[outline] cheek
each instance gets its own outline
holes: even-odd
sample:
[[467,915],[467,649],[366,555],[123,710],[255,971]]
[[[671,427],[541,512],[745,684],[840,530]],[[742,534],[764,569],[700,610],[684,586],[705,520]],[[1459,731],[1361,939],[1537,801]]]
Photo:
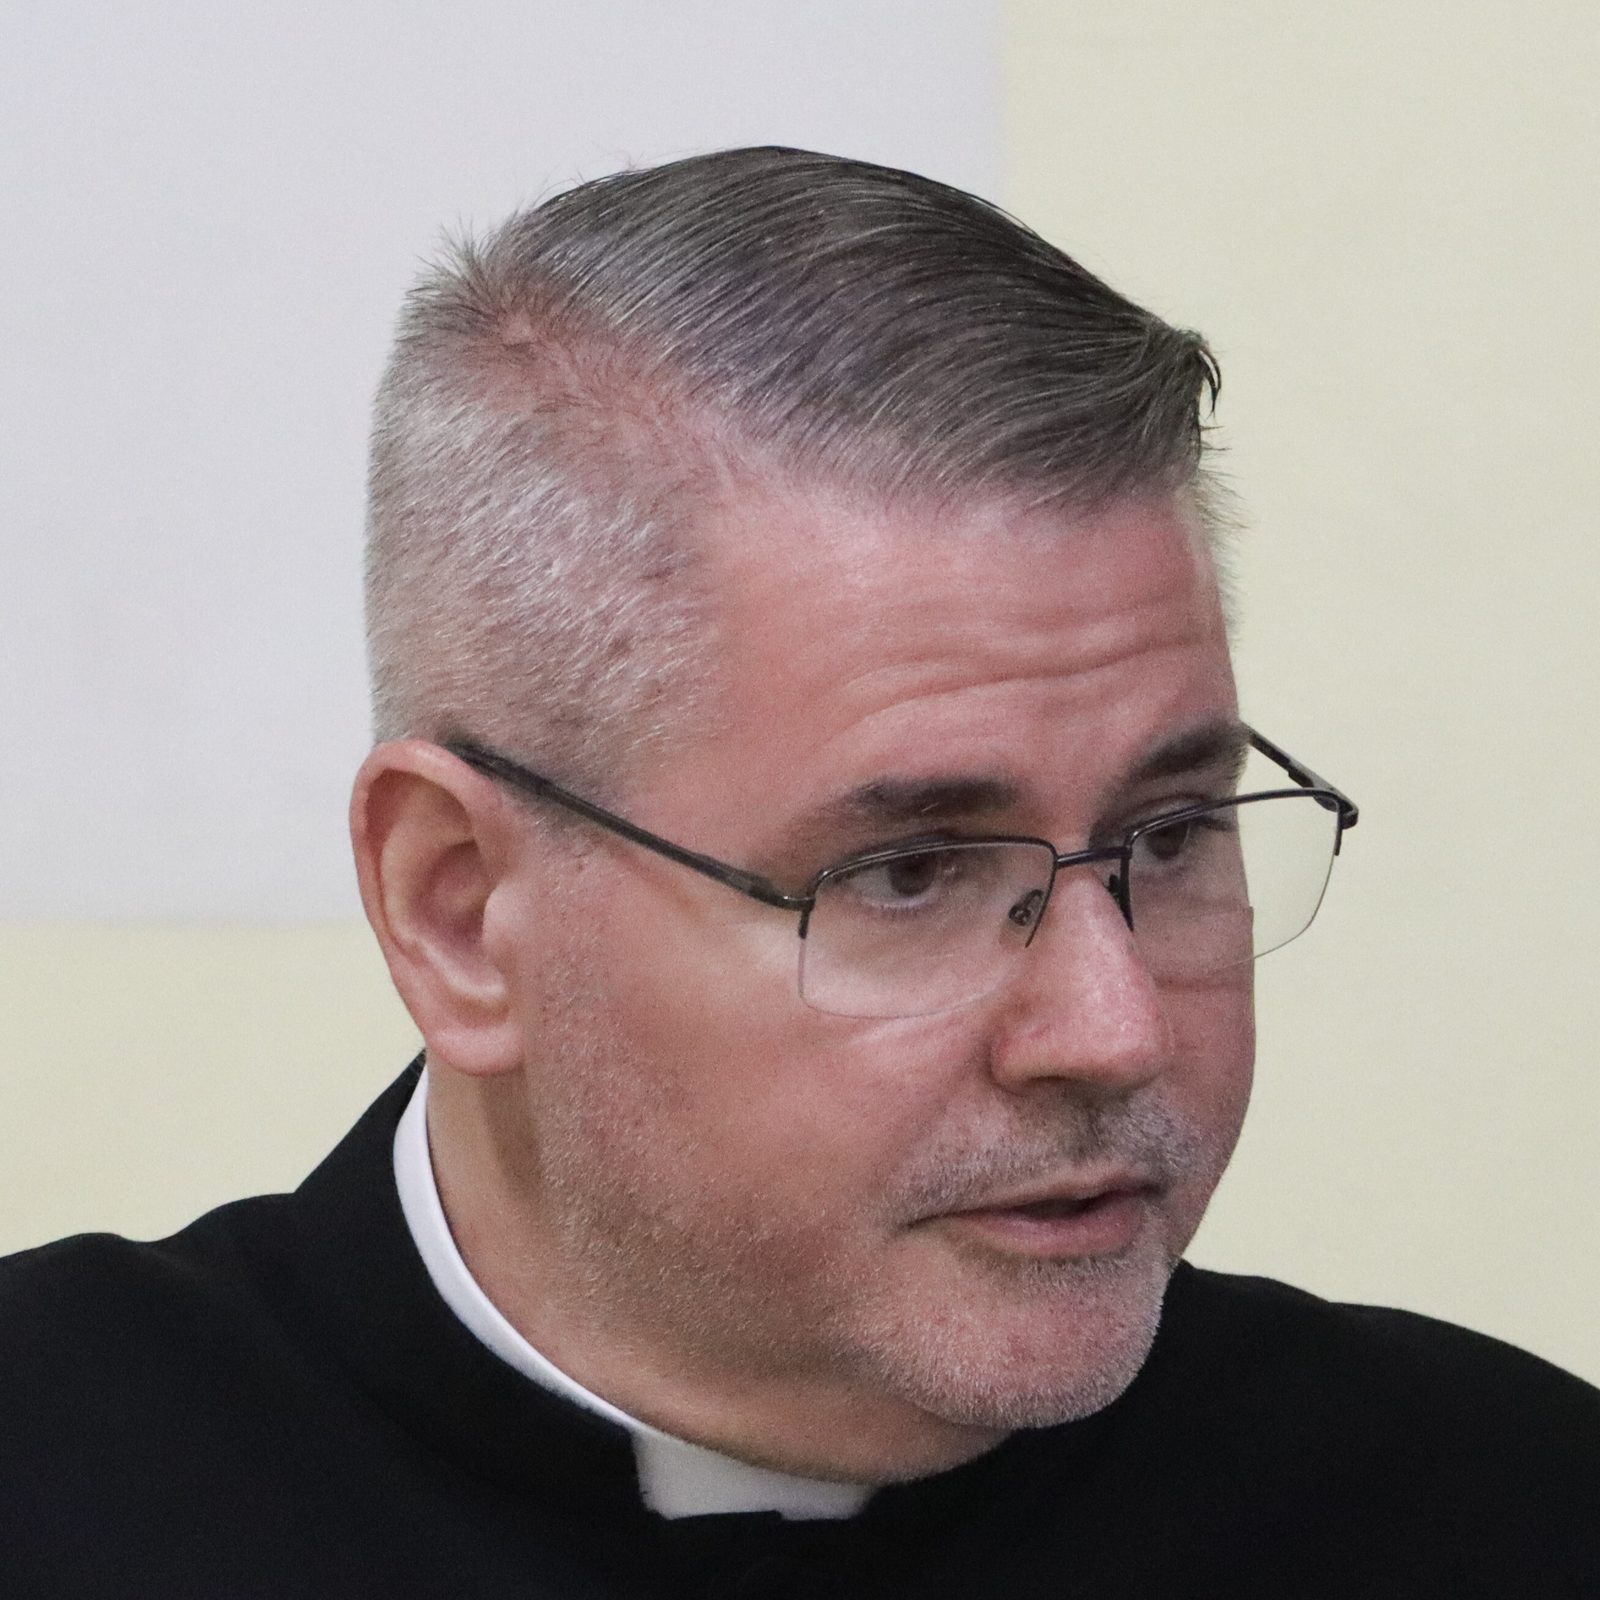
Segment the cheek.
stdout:
[[1201,1144],[1195,1167],[1180,1196],[1180,1249],[1193,1232],[1233,1152],[1247,1110],[1253,1078],[1255,1037],[1253,998],[1253,968],[1246,967],[1235,981],[1187,991],[1169,1006],[1175,1054],[1165,1090],[1172,1106]]
[[792,920],[774,915],[773,924],[730,928],[676,918],[670,927],[620,929],[627,982],[613,981],[612,1019],[631,1072],[646,1078],[653,1113],[671,1121],[679,1148],[694,1147],[704,1187],[772,1213],[787,1213],[792,1227],[807,1216],[827,1227],[845,1226],[850,1216],[875,1215],[875,1197],[940,1118],[942,1084],[972,1053],[970,1041],[948,1039],[931,1021],[866,1022],[823,1015],[802,1004],[797,993],[798,937]]
[[1172,1032],[1174,1073],[1181,1081],[1191,1084],[1200,1098],[1242,1103],[1248,1099],[1255,1052],[1254,997],[1254,965],[1245,965],[1204,984],[1166,989],[1163,995]]

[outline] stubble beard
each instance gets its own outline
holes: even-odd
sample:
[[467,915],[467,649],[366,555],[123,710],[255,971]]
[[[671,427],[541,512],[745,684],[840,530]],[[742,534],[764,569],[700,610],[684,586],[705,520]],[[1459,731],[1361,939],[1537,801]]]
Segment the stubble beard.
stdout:
[[1078,1420],[1103,1409],[1122,1394],[1143,1366],[1156,1334],[1171,1265],[1144,1243],[1112,1256],[1065,1260],[968,1260],[957,1293],[943,1306],[910,1313],[903,1307],[880,1303],[851,1339],[856,1366],[883,1389],[944,1422],[968,1428],[1006,1432]]
[[1007,1432],[1078,1420],[1106,1408],[1123,1393],[1144,1365],[1155,1339],[1168,1282],[1192,1227],[1170,1215],[1176,1185],[1208,1197],[1231,1154],[1232,1140],[1208,1139],[1152,1097],[1089,1104],[1065,1092],[1051,1107],[1037,1106],[1002,1129],[948,1136],[919,1156],[915,1169],[895,1186],[893,1202],[902,1215],[937,1218],[1076,1167],[1126,1162],[1157,1178],[1162,1186],[1133,1241],[1115,1253],[1089,1257],[1044,1258],[1013,1255],[947,1236],[937,1241],[949,1264],[945,1292],[929,1305],[877,1297],[854,1339],[857,1358],[888,1389],[948,1423]]
[[[933,1280],[926,1269],[908,1290],[837,1241],[860,1236],[861,1220],[820,1195],[809,1216],[777,1215],[759,1186],[730,1193],[672,1119],[673,1094],[657,1063],[636,1061],[583,966],[574,966],[547,1040],[569,1092],[550,1098],[537,1118],[540,1162],[556,1244],[577,1301],[593,1327],[619,1351],[644,1351],[682,1372],[793,1385],[810,1382],[903,1401],[948,1424],[1004,1432],[1077,1420],[1103,1409],[1127,1389],[1151,1352],[1170,1275],[1188,1234],[1174,1244],[1162,1212],[1153,1208],[1134,1242],[1113,1256],[1039,1260],[941,1241],[943,1273]],[[901,1227],[1075,1165],[1124,1159],[1208,1197],[1231,1154],[1233,1138],[1208,1137],[1153,1099],[1088,1105],[1064,1095],[1048,1112],[1002,1129],[954,1131],[920,1154],[914,1169],[890,1184],[883,1211]]]

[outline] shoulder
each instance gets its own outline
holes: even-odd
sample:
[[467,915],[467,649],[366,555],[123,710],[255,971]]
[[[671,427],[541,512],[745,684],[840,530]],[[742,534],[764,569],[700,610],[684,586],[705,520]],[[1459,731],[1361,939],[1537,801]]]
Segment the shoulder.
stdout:
[[[0,1565],[56,1575],[80,1559],[96,1570],[175,1538],[178,1511],[263,1500],[262,1465],[290,1453],[302,1475],[310,1458],[294,1441],[312,1439],[317,1417],[332,1408],[315,1381],[314,1353],[291,1297],[279,1287],[284,1246],[272,1246],[275,1234],[293,1238],[276,1197],[236,1202],[198,1220],[170,1239],[146,1243],[103,1234],[71,1238],[0,1261],[0,1482]],[[104,1550],[81,1548],[81,1529],[96,1527]]]
[[1537,1356],[1479,1332],[1412,1311],[1331,1301],[1271,1280],[1183,1268],[1172,1282],[1170,1336],[1158,1341],[1151,1388],[1267,1459],[1291,1452],[1304,1462],[1321,1458],[1343,1479],[1367,1478],[1408,1494],[1408,1483],[1430,1483],[1437,1495],[1488,1505],[1497,1494],[1518,1501],[1593,1508],[1600,1474],[1600,1389]]
[[0,1260],[0,1432],[16,1443],[113,1425],[117,1417],[165,1410],[174,1390],[199,1384],[204,1373],[222,1373],[274,1344],[278,1317],[257,1271],[246,1266],[254,1238],[271,1230],[279,1196],[234,1203],[208,1214],[169,1239],[145,1243],[105,1233],[76,1236]]
[[1178,1330],[1211,1346],[1210,1355],[1252,1374],[1255,1382],[1286,1386],[1308,1398],[1320,1392],[1335,1404],[1365,1399],[1407,1407],[1451,1411],[1464,1407],[1480,1427],[1504,1413],[1507,1419],[1528,1417],[1527,1407],[1600,1431],[1600,1390],[1540,1357],[1491,1336],[1423,1314],[1390,1307],[1332,1301],[1275,1280],[1214,1272],[1183,1266],[1175,1277],[1170,1308]]
[[114,1308],[121,1314],[137,1316],[144,1305],[170,1316],[175,1303],[201,1303],[216,1296],[249,1233],[286,1197],[268,1196],[230,1203],[202,1216],[171,1237],[145,1243],[109,1233],[82,1233],[0,1259],[0,1303],[6,1310],[0,1322],[0,1338],[8,1341],[43,1332],[54,1320],[93,1311],[102,1319]]
[[1599,1594],[1600,1390],[1550,1363],[1492,1337],[1414,1312],[1330,1301],[1273,1280],[1208,1272],[1184,1265],[1173,1278],[1160,1332],[1146,1368],[1117,1406],[1124,1420],[1108,1434],[1121,1453],[1122,1482],[1154,1495],[1179,1459],[1188,1487],[1168,1519],[1195,1550],[1211,1549],[1219,1575],[1231,1557],[1212,1530],[1227,1528],[1288,1575],[1278,1593],[1536,1595]]
[[[270,1344],[277,1329],[303,1312],[308,1290],[294,1269],[310,1254],[323,1271],[317,1288],[340,1287],[391,1233],[404,1233],[393,1191],[393,1130],[416,1084],[421,1059],[400,1076],[296,1192],[241,1199],[211,1210],[168,1238],[144,1243],[108,1233],[83,1234],[0,1259],[0,1375],[75,1362],[77,1371],[124,1372],[141,1355],[160,1354],[162,1366],[193,1383],[197,1372],[182,1365],[193,1345],[222,1357],[233,1343]],[[0,1396],[15,1396],[18,1384],[0,1379]]]

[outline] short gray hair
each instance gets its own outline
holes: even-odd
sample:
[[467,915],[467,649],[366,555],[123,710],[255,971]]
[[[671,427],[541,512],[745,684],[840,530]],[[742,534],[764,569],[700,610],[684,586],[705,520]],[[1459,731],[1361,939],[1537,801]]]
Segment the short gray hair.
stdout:
[[695,522],[730,481],[838,487],[886,506],[996,499],[1074,510],[1199,482],[1203,407],[1216,398],[1218,370],[1202,339],[1136,306],[1009,216],[967,193],[910,173],[808,152],[758,147],[725,151],[589,182],[512,217],[480,242],[459,241],[409,294],[377,401],[371,460],[367,579],[368,633],[378,737],[471,735],[519,751],[553,774],[604,789],[629,758],[681,726],[708,680],[715,609],[696,583]]

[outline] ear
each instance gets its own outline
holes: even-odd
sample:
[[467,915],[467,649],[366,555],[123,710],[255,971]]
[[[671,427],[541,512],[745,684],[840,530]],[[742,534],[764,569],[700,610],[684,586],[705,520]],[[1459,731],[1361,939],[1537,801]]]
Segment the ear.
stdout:
[[491,782],[439,746],[421,739],[380,743],[362,764],[352,797],[350,823],[362,900],[399,994],[423,1036],[430,1055],[460,1071],[480,1077],[515,1070],[522,1058],[513,992],[514,974],[503,967],[485,937],[485,916],[492,895],[509,888],[522,834],[505,799]]

